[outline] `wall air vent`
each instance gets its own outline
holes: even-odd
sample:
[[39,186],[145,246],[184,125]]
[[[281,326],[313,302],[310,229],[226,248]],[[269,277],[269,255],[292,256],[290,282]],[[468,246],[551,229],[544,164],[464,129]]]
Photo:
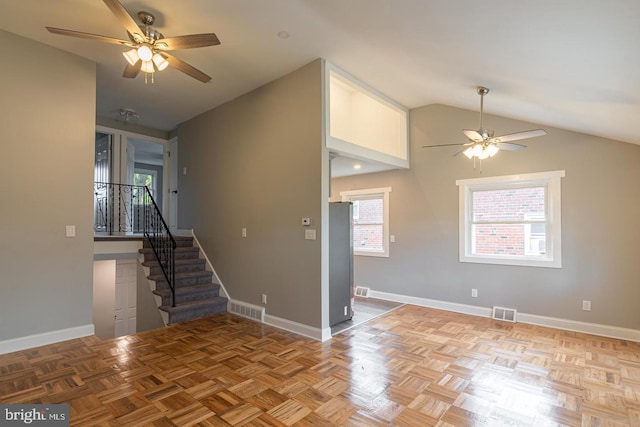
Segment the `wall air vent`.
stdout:
[[496,320],[501,320],[516,323],[516,313],[517,313],[516,309],[507,308],[494,306],[493,309],[493,313],[492,317]]
[[229,312],[237,315],[264,323],[265,308],[240,301],[234,300],[228,300],[228,310]]
[[369,298],[370,288],[367,288],[369,287],[356,286],[355,292],[355,296]]

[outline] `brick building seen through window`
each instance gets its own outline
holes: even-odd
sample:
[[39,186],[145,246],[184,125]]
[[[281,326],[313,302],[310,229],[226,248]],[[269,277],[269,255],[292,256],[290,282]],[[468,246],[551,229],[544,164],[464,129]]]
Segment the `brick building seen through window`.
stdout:
[[546,250],[545,233],[545,187],[531,187],[500,190],[473,191],[473,211],[472,248],[474,254],[503,255],[544,255]]
[[353,241],[355,250],[376,250],[381,251],[384,249],[383,244],[383,201],[381,197],[377,199],[357,200],[353,200]]

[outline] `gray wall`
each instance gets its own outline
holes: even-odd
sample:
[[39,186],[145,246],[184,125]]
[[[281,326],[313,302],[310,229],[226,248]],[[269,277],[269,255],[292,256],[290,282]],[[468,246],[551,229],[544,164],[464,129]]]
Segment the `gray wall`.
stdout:
[[[199,240],[232,298],[259,305],[262,292],[268,295],[267,314],[315,327],[321,325],[320,244],[321,176],[322,149],[321,130],[321,62],[318,60],[296,71],[178,126],[179,153],[179,170],[188,169],[187,175],[179,174],[179,228],[193,228]],[[318,241],[304,240],[303,217],[310,217],[317,231]],[[247,238],[240,237],[242,227],[247,227]]]
[[[3,153],[0,157],[0,233],[2,240],[0,257],[0,341],[39,333],[92,324],[93,218],[93,201],[92,192],[95,122],[95,64],[87,60],[0,30],[0,57],[5,58],[0,69],[0,116],[2,120]],[[65,238],[65,225],[76,225],[76,238]]]
[[[332,199],[338,199],[340,191],[387,186],[393,189],[390,195],[390,233],[396,236],[396,243],[391,243],[391,258],[355,257],[355,283],[385,292],[487,307],[496,305],[516,308],[526,313],[638,329],[640,325],[640,263],[637,250],[640,231],[640,146],[488,115],[485,116],[485,127],[495,130],[498,135],[541,127],[547,130],[548,136],[522,141],[529,148],[519,152],[500,152],[495,158],[482,162],[482,175],[465,156],[451,157],[458,151],[458,147],[420,148],[422,146],[466,141],[460,129],[477,127],[477,112],[439,105],[429,105],[411,111],[411,170],[393,171],[332,180]],[[562,179],[562,221],[563,269],[558,269],[458,263],[458,189],[455,183],[457,179],[546,171],[566,169],[566,177]],[[592,300],[592,312],[581,311],[582,299]],[[471,288],[478,288],[479,298],[471,298]]]

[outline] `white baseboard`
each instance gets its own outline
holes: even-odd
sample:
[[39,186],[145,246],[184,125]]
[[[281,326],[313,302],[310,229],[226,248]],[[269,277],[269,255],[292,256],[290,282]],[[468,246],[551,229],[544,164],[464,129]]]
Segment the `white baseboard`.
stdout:
[[94,335],[94,324],[88,324],[81,326],[53,331],[0,341],[0,354],[4,354],[55,343],[68,340]]
[[325,341],[331,338],[331,328],[326,328],[322,329],[313,327],[289,320],[266,314],[264,318],[265,319],[264,323],[268,325],[272,326],[310,338],[320,341]]
[[384,292],[372,290],[370,292],[370,297],[385,300],[439,309],[482,317],[491,317],[491,308],[482,307],[456,303],[409,296]]
[[[560,329],[631,341],[640,342],[640,330],[631,329],[614,326],[583,322],[568,319],[556,318],[518,312],[518,322],[523,323]],[[491,317],[492,308],[476,306],[429,299],[371,290],[370,297],[391,301],[456,312],[471,315],[483,317]]]
[[619,327],[578,321],[567,319],[555,318],[518,312],[518,322],[541,326],[551,327],[571,331],[585,333],[612,338],[628,340],[629,341],[640,342],[640,330]]

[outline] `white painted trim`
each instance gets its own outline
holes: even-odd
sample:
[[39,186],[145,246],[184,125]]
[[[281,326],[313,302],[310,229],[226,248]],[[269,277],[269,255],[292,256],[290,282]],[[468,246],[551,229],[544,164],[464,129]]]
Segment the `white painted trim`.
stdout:
[[5,354],[41,346],[84,337],[94,335],[94,324],[88,324],[80,326],[37,334],[0,341],[0,354]]
[[389,213],[390,205],[390,198],[389,193],[392,192],[392,187],[383,187],[378,188],[342,191],[340,194],[342,202],[353,202],[359,200],[371,199],[381,195],[383,200],[383,243],[384,251],[366,250],[358,250],[354,246],[353,255],[357,256],[380,257],[386,258],[390,257],[390,217]]
[[[456,180],[456,184],[459,188],[459,262],[473,263],[554,268],[562,268],[562,256],[561,207],[561,178],[565,177],[565,170],[543,172]],[[545,257],[476,254],[472,254],[472,203],[473,191],[500,190],[511,188],[526,188],[535,186],[546,186],[546,206],[547,248]]]
[[331,338],[331,328],[317,328],[289,320],[266,314],[264,315],[264,324],[298,334],[310,338],[320,341],[325,341]]
[[[323,128],[323,145],[332,152],[336,152],[341,155],[355,156],[365,160],[370,160],[409,170],[411,153],[410,144],[409,109],[376,89],[325,59],[322,60],[323,110],[322,124]],[[332,73],[341,81],[357,89],[383,104],[404,114],[406,123],[406,144],[404,157],[397,157],[348,142],[331,136],[330,128],[331,116],[330,112],[331,102],[330,78]]]
[[136,259],[139,255],[139,251],[143,246],[142,240],[133,240],[131,241],[94,241],[93,248],[94,258],[98,257],[100,259],[114,259],[117,257],[124,255],[133,255]]
[[477,316],[484,317],[491,317],[492,308],[489,308],[469,305],[444,301],[423,298],[377,291],[372,289],[370,292],[370,298],[374,298],[396,302],[421,306]]
[[539,326],[543,326],[583,333],[612,338],[620,339],[637,342],[640,342],[640,330],[619,327],[578,321],[567,319],[555,318],[518,312],[518,322],[530,324]]
[[[330,323],[329,280],[329,201],[332,192],[331,187],[331,155],[326,144],[329,101],[329,86],[326,60],[321,59],[321,88],[323,95],[321,98],[322,111],[321,116],[321,137],[322,143],[321,166],[321,180],[320,229],[320,317],[321,327],[323,331],[321,339],[323,342],[331,337],[329,323]],[[329,337],[325,338],[325,330],[329,328]]]
[[[600,336],[637,342],[640,342],[640,330],[578,321],[568,319],[556,318],[518,312],[518,323],[523,323]],[[476,306],[429,299],[371,290],[370,297],[385,300],[444,310],[482,317],[491,317],[492,309],[487,307]]]
[[115,135],[116,134],[122,135],[129,138],[138,139],[142,139],[151,142],[167,145],[170,139],[165,139],[146,135],[114,128],[112,128],[100,125],[96,125],[96,131],[102,133]]
[[197,238],[193,229],[191,231],[191,235],[193,238],[196,245],[199,249],[203,256],[206,261],[208,267],[215,277],[217,284],[219,284],[223,293],[226,298],[230,300],[231,298],[224,285],[214,268],[207,255]]

